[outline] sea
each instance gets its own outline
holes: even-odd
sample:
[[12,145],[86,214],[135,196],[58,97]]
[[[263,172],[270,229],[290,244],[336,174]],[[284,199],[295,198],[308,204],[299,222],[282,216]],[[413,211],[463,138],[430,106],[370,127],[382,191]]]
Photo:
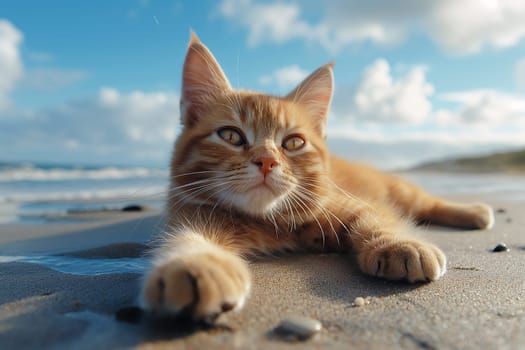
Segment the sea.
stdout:
[[119,210],[132,205],[148,206],[154,208],[159,208],[163,206],[168,185],[169,169],[127,166],[87,166],[63,164],[17,163],[0,163],[0,224],[22,223],[30,224],[54,223],[72,220],[67,214],[73,212],[115,210]]
[[[0,163],[0,224],[15,223],[36,224],[61,222],[74,219],[66,214],[73,212],[88,211],[119,210],[130,205],[137,205],[162,208],[167,191],[169,175],[168,168],[121,166],[85,166],[66,164],[45,164],[29,163]],[[420,172],[404,172],[399,175],[423,187],[432,193],[439,195],[468,195],[505,200],[525,200],[525,175],[424,173]]]

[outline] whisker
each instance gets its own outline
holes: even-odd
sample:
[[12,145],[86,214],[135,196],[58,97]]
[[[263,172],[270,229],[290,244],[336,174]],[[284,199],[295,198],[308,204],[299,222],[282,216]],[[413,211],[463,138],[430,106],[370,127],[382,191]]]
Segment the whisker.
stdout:
[[[340,241],[337,233],[331,219],[330,220],[329,214],[335,218],[344,226],[339,218],[334,214],[323,206],[317,203],[315,202],[317,201],[312,201],[313,206],[318,209],[328,222],[333,233],[337,241],[338,245],[340,245]],[[306,200],[311,200],[311,197],[303,195],[305,194],[300,192],[297,194],[302,197]],[[302,188],[302,190],[315,195],[315,194],[308,190],[304,188]]]
[[321,224],[314,213],[313,212],[304,202],[301,198],[299,198],[296,194],[292,192],[291,197],[295,199],[293,200],[298,200],[302,205],[303,209],[306,208],[310,213],[318,225],[320,229],[322,235],[323,245],[324,248],[325,244],[325,233]]
[[170,203],[170,211],[173,211],[178,208],[178,203],[184,204],[188,198],[196,197],[197,196],[208,191],[224,185],[227,183],[209,183],[211,184],[206,184],[199,186],[195,188],[190,188],[176,194],[173,198],[177,198],[177,195],[183,195],[174,203]]

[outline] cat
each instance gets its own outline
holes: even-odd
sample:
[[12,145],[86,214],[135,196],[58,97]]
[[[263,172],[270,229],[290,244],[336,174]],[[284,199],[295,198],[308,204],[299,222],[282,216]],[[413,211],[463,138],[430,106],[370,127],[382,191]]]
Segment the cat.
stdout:
[[171,163],[170,186],[167,203],[167,232],[162,243],[154,253],[151,270],[145,274],[142,291],[142,304],[153,313],[171,315],[184,314],[196,321],[214,322],[219,315],[234,309],[241,309],[250,291],[251,279],[245,258],[254,255],[297,250],[343,252],[355,252],[360,269],[367,274],[388,279],[424,282],[438,280],[446,272],[446,257],[438,247],[413,237],[414,222],[425,222],[474,229],[490,229],[494,221],[493,210],[485,204],[459,204],[440,199],[397,177],[379,172],[367,166],[349,163],[330,154],[325,143],[327,117],[334,89],[333,64],[329,63],[316,70],[285,97],[277,97],[253,92],[234,90],[210,50],[192,33],[184,63],[180,109],[183,129],[176,142]]

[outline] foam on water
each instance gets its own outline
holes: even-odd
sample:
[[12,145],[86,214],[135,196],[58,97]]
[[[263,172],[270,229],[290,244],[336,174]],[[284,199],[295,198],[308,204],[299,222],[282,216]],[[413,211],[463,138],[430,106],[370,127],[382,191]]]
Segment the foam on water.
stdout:
[[97,180],[104,179],[146,178],[147,177],[168,177],[168,170],[154,169],[138,167],[79,167],[68,167],[64,166],[50,167],[44,167],[32,164],[19,164],[21,165],[0,166],[0,182],[29,181],[61,181],[68,180],[91,179]]
[[129,204],[138,204],[161,208],[168,186],[168,173],[166,169],[119,167],[80,167],[61,165],[15,164],[0,164],[0,223],[22,222],[27,223],[40,223],[70,221],[67,215],[71,210],[117,210]]

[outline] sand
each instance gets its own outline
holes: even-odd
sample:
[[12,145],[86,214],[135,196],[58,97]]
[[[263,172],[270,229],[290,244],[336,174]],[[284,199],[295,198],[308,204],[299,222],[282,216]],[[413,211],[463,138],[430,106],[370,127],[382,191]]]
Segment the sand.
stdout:
[[[225,315],[219,319],[219,327],[212,329],[197,329],[185,324],[128,323],[115,320],[116,310],[135,305],[140,282],[140,274],[132,273],[85,276],[62,273],[37,264],[17,262],[0,263],[0,349],[103,349],[126,348],[153,349],[222,349],[336,348],[373,349],[434,349],[525,348],[525,204],[521,202],[494,202],[484,199],[496,208],[504,208],[505,212],[496,214],[496,226],[490,231],[466,231],[436,227],[420,228],[421,235],[441,246],[448,258],[448,272],[440,281],[416,285],[385,281],[362,275],[356,267],[354,257],[331,254],[301,255],[263,259],[251,263],[254,285],[251,297],[240,313]],[[122,213],[114,212],[77,223],[45,225],[0,225],[0,256],[56,254],[84,258],[135,258],[141,255],[162,221],[156,213]],[[316,337],[303,343],[288,342],[272,337],[270,330],[286,316],[305,316],[321,320],[324,328]],[[352,306],[355,298],[371,296],[370,304],[359,307]],[[507,243],[510,252],[494,253],[490,250],[500,242]],[[462,199],[477,200],[481,198],[468,197]]]

